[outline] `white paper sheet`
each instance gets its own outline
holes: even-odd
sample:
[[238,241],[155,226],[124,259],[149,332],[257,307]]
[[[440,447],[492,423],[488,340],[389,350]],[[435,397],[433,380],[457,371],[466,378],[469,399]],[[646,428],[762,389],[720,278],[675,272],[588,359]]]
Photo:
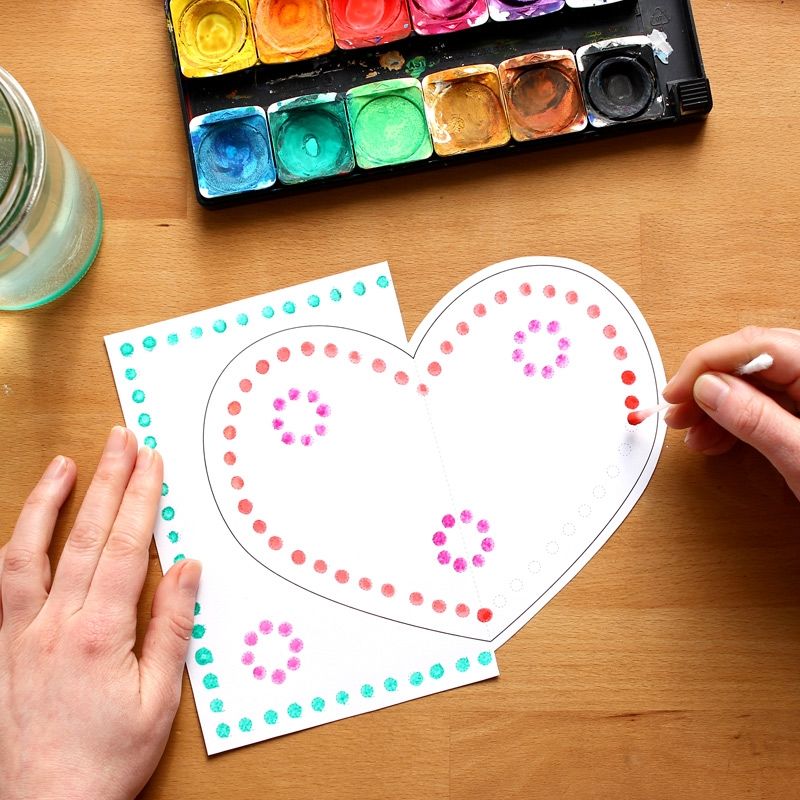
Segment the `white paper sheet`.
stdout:
[[[599,549],[631,509],[651,478],[666,430],[656,417],[635,428],[627,424],[629,410],[655,405],[666,379],[649,327],[626,292],[600,273],[576,261],[532,258],[503,262],[468,278],[438,303],[407,344],[385,264],[106,339],[127,423],[140,433],[157,429],[170,487],[155,536],[165,568],[181,552],[205,561],[197,632],[189,667],[207,747],[214,752],[498,674],[492,653],[559,591]],[[295,304],[267,319],[259,311],[265,304],[281,310],[288,297]],[[191,338],[193,325],[203,329],[202,337]],[[334,284],[343,298],[330,300]],[[214,320],[228,321],[219,334]]]

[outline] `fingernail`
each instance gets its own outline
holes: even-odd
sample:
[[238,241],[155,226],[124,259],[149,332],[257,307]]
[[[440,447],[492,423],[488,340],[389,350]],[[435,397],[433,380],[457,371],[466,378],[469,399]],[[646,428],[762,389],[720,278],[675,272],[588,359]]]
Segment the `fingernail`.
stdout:
[[699,377],[694,385],[694,396],[700,404],[711,410],[717,410],[730,391],[729,385],[719,377],[713,374],[707,373]]
[[675,406],[670,406],[666,411],[663,418],[665,423],[669,425],[674,412]]
[[59,455],[52,460],[45,473],[45,477],[48,479],[56,479],[62,476],[66,470],[67,462],[66,458]]
[[666,397],[665,396],[669,391],[674,381],[674,377],[668,381],[666,385],[662,391],[662,397]]
[[150,448],[145,446],[139,449],[137,458],[136,471],[147,471],[151,467],[154,460],[154,451]]
[[179,590],[195,595],[198,589],[202,569],[202,565],[199,561],[192,559],[186,559],[178,577]]
[[126,428],[119,426],[115,426],[110,433],[107,444],[107,451],[110,453],[120,453],[124,451],[127,443],[128,432]]

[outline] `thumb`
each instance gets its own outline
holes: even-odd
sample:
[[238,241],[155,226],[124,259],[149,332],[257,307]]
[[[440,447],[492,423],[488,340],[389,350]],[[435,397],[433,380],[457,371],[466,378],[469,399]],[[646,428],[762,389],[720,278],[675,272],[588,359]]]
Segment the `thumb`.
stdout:
[[150,704],[152,709],[169,709],[170,720],[177,709],[180,696],[182,672],[193,628],[195,602],[201,574],[201,565],[199,561],[186,559],[179,562],[170,569],[159,583],[152,604],[152,616],[145,635],[140,666],[141,695],[143,704]]
[[705,373],[698,378],[694,385],[694,397],[702,409],[722,427],[766,456],[784,477],[796,493],[800,487],[800,420],[782,408],[773,400],[750,384],[734,376],[717,373]]

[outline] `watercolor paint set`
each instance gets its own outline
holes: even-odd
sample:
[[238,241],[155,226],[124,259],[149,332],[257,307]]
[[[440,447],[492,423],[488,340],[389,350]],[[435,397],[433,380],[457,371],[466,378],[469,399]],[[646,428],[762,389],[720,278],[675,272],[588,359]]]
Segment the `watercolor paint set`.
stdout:
[[689,0],[164,0],[198,201],[205,206],[215,207],[422,170],[703,118],[712,108],[711,86],[706,78]]

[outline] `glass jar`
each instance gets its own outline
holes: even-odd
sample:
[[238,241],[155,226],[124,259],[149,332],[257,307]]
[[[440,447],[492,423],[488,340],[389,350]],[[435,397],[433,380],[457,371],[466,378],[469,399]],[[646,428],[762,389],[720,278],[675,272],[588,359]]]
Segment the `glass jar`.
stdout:
[[91,178],[57,139],[44,129],[28,97],[12,76],[0,68],[0,310],[19,310],[33,308],[58,298],[74,286],[85,274],[97,254],[102,234],[102,208],[98,192]]

